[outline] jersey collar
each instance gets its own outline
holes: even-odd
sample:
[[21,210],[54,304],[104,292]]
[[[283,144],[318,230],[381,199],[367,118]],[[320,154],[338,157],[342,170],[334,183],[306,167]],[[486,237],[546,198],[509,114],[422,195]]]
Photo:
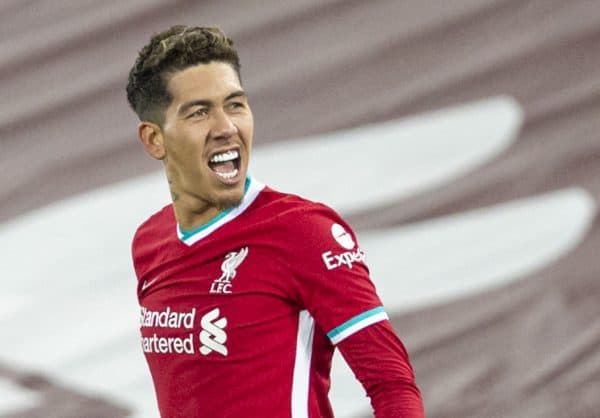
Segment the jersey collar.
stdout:
[[220,213],[215,217],[204,224],[191,231],[184,230],[176,223],[176,227],[178,238],[187,245],[190,246],[209,235],[220,227],[234,219],[246,210],[256,198],[265,185],[257,180],[248,176],[245,183],[245,189],[243,198],[239,205],[228,209]]

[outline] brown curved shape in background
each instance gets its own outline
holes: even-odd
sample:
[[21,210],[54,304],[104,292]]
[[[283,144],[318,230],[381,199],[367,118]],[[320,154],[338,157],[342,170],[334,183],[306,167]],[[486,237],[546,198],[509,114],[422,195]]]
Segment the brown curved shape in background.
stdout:
[[[175,23],[221,25],[236,42],[242,56],[244,84],[249,92],[257,125],[255,140],[258,144],[386,120],[498,94],[513,95],[525,109],[525,124],[517,141],[503,155],[451,183],[377,209],[377,218],[370,213],[350,213],[350,222],[359,229],[386,227],[467,210],[570,186],[583,186],[598,203],[600,194],[600,15],[596,2],[545,0],[370,1],[270,0],[243,7],[220,1],[116,1],[71,3],[8,1],[0,5],[0,169],[0,221],[7,221],[27,211],[68,196],[155,170],[159,167],[144,154],[135,137],[136,120],[125,102],[124,89],[127,73],[137,52],[154,31]],[[429,417],[597,417],[600,409],[600,281],[600,225],[596,218],[592,229],[577,249],[536,274],[504,287],[393,318],[393,322],[410,350]],[[0,374],[44,393],[44,408],[9,417],[126,417],[126,411],[112,402],[91,398],[42,377],[31,377],[4,365]]]

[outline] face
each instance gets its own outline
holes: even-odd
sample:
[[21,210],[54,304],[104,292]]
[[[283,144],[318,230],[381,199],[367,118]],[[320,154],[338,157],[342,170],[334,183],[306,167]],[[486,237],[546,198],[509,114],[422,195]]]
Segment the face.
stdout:
[[187,68],[172,75],[166,84],[173,100],[165,112],[165,122],[161,130],[164,153],[163,159],[173,196],[174,201],[180,199],[194,210],[211,209],[221,210],[238,204],[243,196],[253,134],[253,118],[246,95],[241,86],[236,73],[230,64],[220,62],[214,62]]

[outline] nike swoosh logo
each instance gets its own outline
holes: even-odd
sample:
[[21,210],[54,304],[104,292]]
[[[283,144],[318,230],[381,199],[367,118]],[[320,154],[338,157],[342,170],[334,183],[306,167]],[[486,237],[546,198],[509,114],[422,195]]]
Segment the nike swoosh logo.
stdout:
[[[368,255],[372,275],[389,313],[395,314],[483,291],[519,278],[554,261],[581,243],[598,210],[594,200],[587,192],[567,189],[544,196],[538,196],[462,213],[450,214],[442,218],[361,233],[359,238]],[[427,115],[420,121],[432,129],[431,136],[412,132],[411,138],[425,138],[432,142],[403,143],[401,148],[392,138],[374,148],[409,155],[414,167],[405,177],[402,172],[389,181],[390,187],[372,188],[377,168],[370,167],[362,179],[357,170],[351,170],[346,182],[365,181],[357,189],[381,193],[366,200],[362,194],[349,193],[342,188],[329,199],[322,180],[312,183],[313,193],[345,213],[354,210],[376,210],[381,202],[408,197],[445,181],[491,158],[510,145],[514,131],[520,126],[520,118],[508,105],[502,113],[511,116],[500,119],[492,105],[491,112],[463,114],[457,124],[460,130],[428,122]],[[159,210],[170,198],[164,185],[164,172],[159,172],[95,191],[84,199],[76,198],[43,208],[31,215],[18,218],[0,227],[0,248],[9,248],[35,232],[49,235],[72,228],[72,220],[84,208],[118,208],[113,201],[127,202],[132,209],[126,213],[112,215],[109,229],[102,221],[108,216],[106,211],[91,211],[95,231],[87,230],[89,235],[107,238],[95,240],[100,243],[116,237],[122,240],[130,238],[118,232],[138,225],[155,210]],[[86,248],[73,239],[60,246],[51,246],[39,254],[37,263],[26,263],[27,253],[1,259],[2,270],[19,270],[22,280],[11,289],[9,304],[4,290],[0,294],[0,315],[17,315],[31,323],[39,323],[34,311],[14,301],[17,296],[31,297],[30,288],[40,292],[39,280],[55,270],[61,275],[60,290],[76,292],[81,282],[80,269],[91,267],[86,273],[102,279],[106,268],[101,264],[65,270],[54,260],[66,251],[84,261]],[[336,354],[331,379],[341,383],[332,386],[332,402],[338,416],[352,415],[369,407],[360,385],[355,390],[347,387],[354,379],[350,369],[342,367],[343,359]],[[65,310],[47,310],[42,328],[45,336],[53,333],[67,340],[73,331],[85,333],[88,327],[82,317],[69,318],[69,327],[60,326]],[[131,332],[130,324],[118,320],[129,301],[118,299],[119,307],[107,313],[107,339],[114,334],[116,339]],[[129,261],[122,253],[129,241],[114,241],[119,244],[101,249],[105,257],[116,260],[114,270],[124,277],[133,274]],[[24,364],[31,362],[32,354],[12,338],[0,345],[0,358]],[[75,383],[84,378],[67,368],[57,368],[53,356],[41,356],[37,364],[40,371],[56,374]],[[442,145],[447,137],[459,138],[451,144],[452,159],[444,152],[445,159],[454,163],[426,179],[439,164],[436,154],[427,153],[428,149],[437,150],[435,140]],[[127,395],[127,400],[138,415],[144,415],[148,404],[155,402],[149,380],[144,395]],[[139,347],[133,346],[121,349],[115,359],[137,356]],[[88,304],[102,303],[97,296],[88,292],[80,295]],[[103,377],[93,382],[94,388],[116,387]],[[121,298],[126,299],[126,280],[114,284]],[[131,372],[135,377],[146,376],[146,368],[132,365]],[[154,278],[143,282],[140,292],[156,285]],[[367,163],[388,164],[370,154]],[[336,147],[336,156],[351,157],[350,153]],[[379,131],[356,142],[366,145]],[[77,346],[81,354],[90,354],[89,346]],[[319,180],[317,173],[300,185],[308,189],[313,176]],[[486,262],[486,253],[501,261],[493,263]],[[100,365],[110,367],[108,356],[100,360]],[[477,121],[477,130],[467,123],[469,119]],[[399,262],[397,254],[411,254]],[[124,395],[116,390],[110,394],[117,397]],[[72,360],[67,352],[60,360]],[[360,154],[363,148],[351,146]],[[105,373],[114,380],[115,373]],[[472,264],[480,268],[463,268]],[[398,128],[397,134],[408,135]],[[394,280],[399,274],[406,279]]]
[[145,290],[155,282],[158,280],[158,277],[157,277],[153,279],[148,281],[145,281],[142,286],[142,291]]

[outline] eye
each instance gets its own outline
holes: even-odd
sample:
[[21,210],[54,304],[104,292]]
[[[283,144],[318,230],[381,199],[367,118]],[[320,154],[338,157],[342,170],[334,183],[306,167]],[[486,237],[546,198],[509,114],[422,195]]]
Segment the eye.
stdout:
[[194,118],[203,117],[207,115],[208,115],[208,108],[199,108],[188,115],[187,118]]
[[245,104],[242,102],[236,101],[234,102],[230,102],[227,106],[228,108],[232,110],[236,110],[241,109],[245,107]]

